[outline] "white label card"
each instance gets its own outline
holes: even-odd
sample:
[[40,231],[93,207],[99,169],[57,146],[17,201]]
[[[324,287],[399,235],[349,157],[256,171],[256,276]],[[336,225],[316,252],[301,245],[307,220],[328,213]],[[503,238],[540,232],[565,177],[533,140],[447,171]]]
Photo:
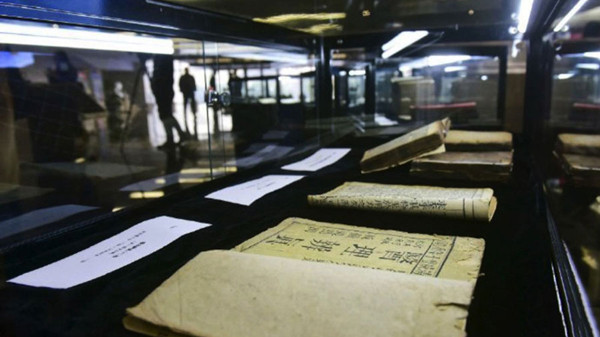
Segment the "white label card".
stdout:
[[311,171],[313,172],[330,165],[336,162],[349,153],[351,149],[347,148],[327,148],[319,150],[315,153],[307,158],[298,162],[288,165],[281,167],[285,170],[300,171]]
[[166,246],[184,235],[212,225],[209,224],[174,218],[166,216],[161,216],[140,223],[114,236],[75,254],[43,267],[24,274],[10,280],[7,282],[37,287],[45,287],[59,289],[66,289],[84,283],[102,276],[128,265]]
[[207,195],[206,198],[224,201],[238,204],[248,206],[265,195],[275,191],[303,178],[305,176],[299,175],[268,175],[261,178],[253,180],[240,184],[232,186],[219,190]]

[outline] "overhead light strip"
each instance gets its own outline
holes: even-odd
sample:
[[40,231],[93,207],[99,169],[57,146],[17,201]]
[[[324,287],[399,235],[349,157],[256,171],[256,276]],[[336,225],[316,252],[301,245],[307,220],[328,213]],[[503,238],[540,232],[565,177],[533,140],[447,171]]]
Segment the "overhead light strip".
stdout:
[[585,4],[588,0],[579,0],[573,7],[559,22],[554,28],[553,31],[556,32],[560,32],[569,21]]
[[143,37],[141,36],[71,29],[10,24],[0,23],[0,43],[7,44],[25,45],[51,47],[85,49],[115,51],[148,53],[157,54],[174,54],[174,49],[172,40],[164,38]]
[[596,58],[600,59],[600,51],[596,51],[594,52],[586,52],[584,53],[584,57]]
[[428,31],[422,30],[417,31],[405,31],[398,34],[398,35],[382,46],[383,53],[382,54],[382,58],[386,59],[392,56],[402,50],[418,41],[428,35]]
[[518,17],[518,23],[517,28],[518,32],[523,33],[525,33],[527,30],[533,5],[534,0],[521,0],[519,8]]

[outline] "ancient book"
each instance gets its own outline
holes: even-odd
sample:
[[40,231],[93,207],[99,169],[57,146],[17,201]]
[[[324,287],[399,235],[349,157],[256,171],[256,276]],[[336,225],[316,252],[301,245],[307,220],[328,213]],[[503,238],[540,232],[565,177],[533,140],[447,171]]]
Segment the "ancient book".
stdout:
[[445,141],[445,146],[447,151],[511,151],[513,147],[512,142],[512,133],[502,131],[494,132],[470,131],[456,130],[448,131]]
[[564,153],[560,154],[554,153],[559,159],[566,174],[571,182],[576,186],[595,187],[600,187],[600,157],[575,154],[570,154]]
[[394,185],[354,182],[348,182],[326,193],[318,195],[308,195],[309,204],[319,206],[349,208],[379,211],[399,212],[439,216],[471,220],[491,221],[497,205],[497,201],[493,194],[493,190],[489,188],[448,188],[429,186]]
[[478,276],[485,242],[481,239],[463,237],[420,234],[320,222],[299,218],[288,218],[275,227],[269,229],[235,247],[236,251],[254,254],[276,256],[301,260],[391,271],[399,273],[475,282]]
[[415,159],[411,164],[410,174],[419,177],[435,179],[451,179],[475,181],[496,182],[505,182],[509,180],[511,175],[513,164],[513,153],[510,151],[492,151],[490,152],[447,152],[426,157]]
[[[292,218],[236,247],[236,251],[209,251],[201,253],[185,265],[136,306],[128,309],[124,324],[128,329],[154,336],[209,336],[213,337],[314,336],[416,336],[420,337],[463,336],[470,303],[484,248],[484,241],[479,239],[422,235],[332,224]],[[301,249],[310,255],[295,254],[294,249]],[[384,263],[376,268],[365,263]]]
[[557,140],[556,148],[557,152],[562,153],[576,154],[585,155],[600,155],[600,135],[584,134],[574,134],[564,133],[558,135]]
[[363,156],[360,163],[362,173],[372,172],[386,169],[406,163],[413,159],[433,151],[443,151],[445,133],[450,124],[449,120],[440,120],[424,126],[388,142],[366,151]]

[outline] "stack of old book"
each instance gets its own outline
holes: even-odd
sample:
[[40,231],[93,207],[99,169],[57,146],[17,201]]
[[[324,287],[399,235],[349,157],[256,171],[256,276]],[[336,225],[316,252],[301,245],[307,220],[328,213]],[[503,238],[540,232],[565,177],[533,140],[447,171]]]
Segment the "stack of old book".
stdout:
[[555,150],[555,155],[559,160],[563,169],[568,177],[570,182],[577,186],[600,187],[600,135],[578,134],[573,134],[566,133],[559,134]]
[[508,132],[449,131],[444,141],[446,152],[416,159],[411,163],[411,175],[427,178],[450,179],[495,182],[505,182],[510,179],[513,163],[513,157],[512,134]]
[[505,132],[449,131],[451,121],[447,118],[427,125],[366,151],[360,163],[362,173],[368,173],[382,170],[412,162],[410,171],[412,175],[428,178],[455,179],[472,181],[505,182],[510,178],[513,164],[513,156],[512,133]]
[[378,336],[463,337],[470,303],[483,256],[484,240],[464,237],[419,234],[319,222],[298,218],[289,218],[278,225],[242,243],[230,251],[216,250],[201,253],[185,265],[137,305],[128,309],[123,323],[127,329],[153,336],[209,336],[213,337],[314,336]]
[[[185,265],[137,305],[128,309],[123,323],[127,329],[153,336],[209,336],[213,337],[312,336],[367,336],[464,337],[468,310],[480,271],[485,244],[483,239],[454,236],[430,235],[314,221],[300,218],[288,218],[276,226],[240,244],[230,251],[218,250],[202,252]],[[390,185],[356,182],[347,182],[330,191],[307,197],[309,205],[386,212],[394,212],[487,222],[491,221],[498,203],[491,188],[445,188],[432,186]],[[450,120],[440,120],[425,126],[366,152],[361,162],[362,172],[369,172],[381,170],[444,151],[444,141],[449,128]]]
[[362,173],[368,173],[387,169],[407,163],[416,158],[444,152],[445,151],[444,142],[445,137],[450,128],[451,120],[447,118],[434,122],[412,131],[390,141],[368,150],[364,154],[360,162],[360,165]]

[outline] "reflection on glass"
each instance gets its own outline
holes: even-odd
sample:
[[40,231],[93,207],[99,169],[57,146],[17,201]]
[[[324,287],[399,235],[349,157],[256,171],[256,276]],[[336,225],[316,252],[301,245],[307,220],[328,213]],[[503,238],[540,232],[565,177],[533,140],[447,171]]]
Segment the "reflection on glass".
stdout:
[[454,124],[493,124],[498,122],[499,65],[498,58],[487,56],[463,55],[435,55],[413,58],[402,58],[395,60],[386,60],[377,72],[376,88],[378,94],[376,99],[377,109],[391,119],[407,121],[424,122],[450,116]]
[[[110,33],[118,43],[122,37],[132,44],[156,42],[155,49],[145,49],[143,53],[126,52],[116,47],[108,50],[65,49],[36,43],[7,45],[0,55],[1,152],[4,159],[0,173],[0,237],[2,241],[55,230],[54,220],[44,225],[5,229],[1,225],[16,223],[10,219],[39,210],[50,209],[57,214],[73,205],[94,208],[93,216],[118,210],[172,193],[244,169],[315,149],[326,140],[333,141],[343,130],[337,130],[330,138],[320,137],[321,133],[332,131],[316,122],[315,85],[315,60],[308,56],[310,51],[292,52],[255,46],[171,38],[153,39],[135,33]],[[52,219],[83,219],[87,215],[62,212]],[[364,83],[359,81],[351,86],[364,97]],[[52,29],[51,25],[28,22],[25,26]],[[90,30],[76,29],[78,35]],[[10,23],[20,28],[24,23]]]
[[600,119],[597,113],[600,109],[600,58],[596,57],[592,52],[587,53],[582,53],[557,56],[554,63],[553,76],[553,92],[551,106],[550,122],[554,125],[570,126],[587,129],[597,129],[600,125]]

